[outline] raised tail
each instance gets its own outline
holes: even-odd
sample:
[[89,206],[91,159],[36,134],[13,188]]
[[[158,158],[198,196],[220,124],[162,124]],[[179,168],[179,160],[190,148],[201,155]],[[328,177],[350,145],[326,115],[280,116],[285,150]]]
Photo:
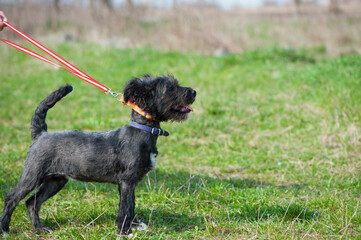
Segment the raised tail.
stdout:
[[48,110],[51,108],[59,101],[69,93],[73,90],[72,86],[68,84],[65,84],[67,85],[61,87],[57,90],[52,93],[41,102],[36,109],[31,121],[31,136],[33,140],[39,136],[42,132],[47,131],[47,125],[45,121],[46,115]]

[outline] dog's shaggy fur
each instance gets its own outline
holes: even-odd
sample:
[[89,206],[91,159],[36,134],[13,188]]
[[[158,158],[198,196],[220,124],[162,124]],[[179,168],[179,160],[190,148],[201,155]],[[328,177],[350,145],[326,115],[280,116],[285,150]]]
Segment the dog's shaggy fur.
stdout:
[[[0,222],[0,232],[9,232],[10,218],[17,204],[31,191],[40,186],[39,190],[25,202],[33,226],[33,230],[39,232],[52,230],[42,225],[38,214],[42,203],[60,191],[68,181],[67,177],[82,181],[108,182],[118,185],[120,201],[116,222],[119,234],[129,234],[139,222],[135,218],[135,197],[134,192],[137,184],[155,165],[157,135],[127,125],[115,130],[103,132],[91,132],[67,131],[47,132],[47,126],[45,122],[47,111],[51,108],[62,98],[72,91],[71,85],[66,85],[51,94],[39,104],[31,121],[31,134],[33,142],[29,149],[22,173],[17,186],[5,199],[4,207]],[[131,120],[150,127],[160,128],[160,122],[169,120],[178,121],[185,120],[190,112],[188,105],[194,102],[196,93],[193,89],[180,86],[175,78],[171,76],[162,76],[154,78],[147,76],[130,80],[124,88],[124,100],[134,102],[145,111],[154,117],[156,121],[147,119],[132,110]]]

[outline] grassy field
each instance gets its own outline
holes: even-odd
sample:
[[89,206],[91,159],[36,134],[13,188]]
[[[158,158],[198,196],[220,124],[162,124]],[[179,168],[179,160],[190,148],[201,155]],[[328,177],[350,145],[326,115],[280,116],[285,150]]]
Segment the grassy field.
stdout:
[[[361,169],[360,165],[361,143],[361,55],[352,54],[330,59],[324,57],[324,48],[293,51],[279,48],[273,48],[217,57],[175,52],[162,52],[148,49],[120,50],[92,45],[60,44],[50,47],[99,81],[119,92],[129,78],[147,73],[154,75],[169,73],[174,74],[182,84],[196,89],[198,93],[193,115],[188,121],[180,123],[166,123],[161,126],[172,134],[168,137],[160,137],[158,143],[159,156],[156,170],[150,173],[138,186],[136,192],[136,213],[149,227],[148,231],[136,234],[138,239],[361,239]],[[50,111],[47,118],[49,131],[72,129],[88,131],[101,131],[117,128],[129,122],[130,109],[93,87],[62,70],[57,70],[46,64],[7,47],[1,47],[0,131],[0,204],[2,208],[5,195],[15,187],[30,143],[30,119],[38,103],[53,90],[67,82],[73,85],[74,91]],[[62,191],[44,204],[40,215],[45,224],[56,229],[52,234],[37,235],[33,233],[23,200],[14,212],[10,228],[12,233],[6,239],[117,239],[115,222],[118,200],[117,186],[108,184],[84,183],[71,180]]]

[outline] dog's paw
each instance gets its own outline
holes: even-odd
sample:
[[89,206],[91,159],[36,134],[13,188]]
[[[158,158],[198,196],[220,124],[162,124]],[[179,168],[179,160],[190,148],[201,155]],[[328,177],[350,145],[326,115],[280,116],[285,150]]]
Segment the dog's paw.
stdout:
[[38,234],[51,234],[53,233],[53,229],[49,227],[41,226],[43,227],[39,227],[35,229],[34,228],[34,232],[36,232]]
[[134,231],[145,231],[148,227],[145,223],[141,222],[136,222],[132,223],[131,229]]
[[127,234],[118,234],[117,237],[118,235],[118,239],[135,239],[137,237],[137,233],[133,234],[134,233],[131,233]]
[[5,237],[5,236],[9,234],[10,232],[9,228],[7,227],[8,228],[3,228],[3,226],[0,221],[0,234],[3,234],[4,239]]

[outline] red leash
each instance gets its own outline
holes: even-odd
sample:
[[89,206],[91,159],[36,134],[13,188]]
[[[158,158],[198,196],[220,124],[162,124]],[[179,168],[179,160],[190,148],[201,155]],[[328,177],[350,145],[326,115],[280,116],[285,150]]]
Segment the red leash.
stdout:
[[[97,87],[103,91],[106,92],[110,89],[109,88],[101,84],[77,68],[73,65],[62,58],[47,48],[28,36],[27,35],[16,28],[9,23],[5,21],[4,24],[11,29],[28,41],[49,55],[67,67],[67,68],[63,67],[62,68],[67,70],[69,72],[87,82]],[[60,66],[61,68],[61,66],[46,58],[36,53],[18,45],[4,39],[0,39],[0,40],[9,45],[21,51],[34,57],[54,65],[59,67]]]
[[3,42],[29,55],[46,62],[61,68],[65,70],[79,78],[89,83],[98,88],[104,92],[113,96],[124,103],[129,106],[138,113],[148,119],[154,120],[150,115],[145,112],[134,103],[129,101],[127,102],[124,101],[123,97],[119,98],[118,97],[120,94],[114,91],[100,83],[73,65],[50,50],[33,39],[13,26],[9,22],[4,21],[3,23],[12,30],[37,47],[64,65],[64,67],[28,49],[16,44],[4,39],[0,39]]

